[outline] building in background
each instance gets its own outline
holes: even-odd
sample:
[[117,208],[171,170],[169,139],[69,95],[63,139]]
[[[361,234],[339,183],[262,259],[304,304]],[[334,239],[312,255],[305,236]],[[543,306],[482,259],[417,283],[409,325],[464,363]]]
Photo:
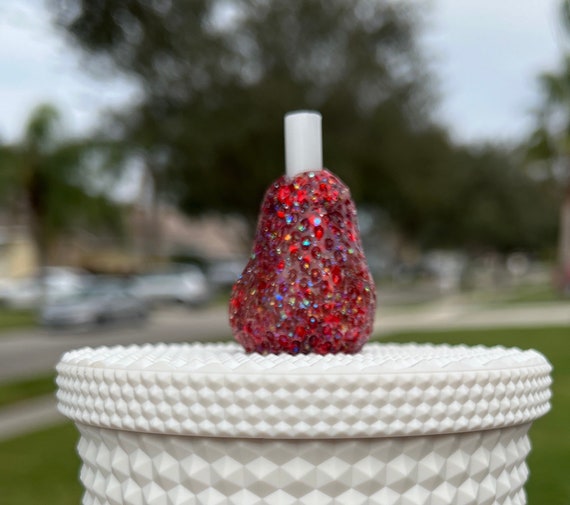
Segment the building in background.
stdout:
[[33,274],[36,270],[37,260],[34,248],[33,243],[25,227],[19,226],[12,226],[0,224],[0,279],[7,278],[15,278],[28,276]]

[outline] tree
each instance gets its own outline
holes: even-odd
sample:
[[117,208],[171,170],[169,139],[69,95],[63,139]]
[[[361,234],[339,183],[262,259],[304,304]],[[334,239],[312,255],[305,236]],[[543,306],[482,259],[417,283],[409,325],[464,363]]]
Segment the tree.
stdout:
[[[118,137],[127,140],[133,152],[142,157],[160,199],[172,202],[189,214],[212,209],[255,217],[263,194],[269,183],[283,173],[282,115],[289,110],[311,108],[321,110],[323,117],[325,163],[348,183],[356,202],[384,209],[406,239],[419,241],[422,245],[454,245],[475,242],[507,249],[516,243],[508,223],[502,226],[500,209],[507,206],[513,215],[521,201],[511,198],[505,185],[517,177],[502,177],[502,169],[511,173],[508,166],[493,162],[494,173],[480,164],[507,158],[497,149],[486,157],[455,146],[431,117],[436,99],[428,66],[417,42],[422,26],[422,12],[417,3],[361,0],[219,0],[182,2],[50,0],[56,21],[89,56],[88,60],[135,78],[141,85],[142,99],[128,111],[115,117]],[[501,196],[508,195],[484,221],[466,223],[465,208],[481,209],[486,206],[466,200],[485,197],[468,189],[479,171],[500,180]],[[474,238],[465,237],[467,228],[477,234]]]
[[47,266],[51,245],[65,233],[75,231],[80,227],[94,229],[119,230],[118,208],[103,194],[95,192],[89,183],[87,169],[94,155],[103,147],[94,141],[62,139],[59,114],[53,106],[42,105],[31,114],[22,139],[19,143],[0,146],[0,202],[7,208],[15,208],[27,216],[27,222],[36,251],[39,267]]
[[557,200],[549,184],[544,184],[534,180],[521,170],[522,163],[521,157],[515,149],[507,149],[489,145],[484,145],[473,148],[461,150],[456,154],[456,165],[462,167],[456,198],[456,205],[448,205],[443,223],[457,220],[461,223],[456,232],[460,234],[456,241],[470,246],[474,249],[484,249],[492,246],[495,250],[506,253],[522,249],[528,252],[545,252],[555,242],[556,228]]
[[385,173],[398,168],[398,153],[377,148],[378,138],[368,134],[371,123],[380,136],[396,137],[404,132],[413,143],[414,133],[430,128],[429,105],[432,90],[414,37],[419,21],[405,3],[336,0],[325,2],[298,0],[283,2],[231,0],[155,3],[140,0],[95,2],[52,0],[57,20],[87,50],[110,61],[114,67],[139,80],[145,95],[141,103],[122,117],[123,134],[141,151],[161,196],[178,202],[185,211],[195,212],[211,208],[255,215],[262,194],[270,181],[282,173],[283,155],[281,118],[285,112],[298,108],[316,108],[323,112],[326,155],[335,171],[347,180],[359,201],[372,194],[364,191],[367,176],[353,159],[355,151],[370,160],[368,164]]
[[565,31],[567,51],[562,60],[560,68],[556,71],[544,73],[539,76],[542,93],[542,103],[537,116],[537,125],[529,140],[527,154],[531,167],[539,177],[550,181],[558,186],[560,197],[558,252],[558,282],[562,289],[570,290],[570,2],[564,0],[561,5],[562,23]]

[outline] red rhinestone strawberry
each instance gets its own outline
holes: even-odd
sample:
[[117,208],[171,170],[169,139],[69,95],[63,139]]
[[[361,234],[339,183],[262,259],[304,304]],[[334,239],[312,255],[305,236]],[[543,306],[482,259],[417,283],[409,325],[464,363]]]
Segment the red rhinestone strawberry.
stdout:
[[360,350],[371,334],[373,327],[376,297],[374,284],[366,263],[358,231],[356,209],[345,184],[328,170],[302,173],[294,177],[282,176],[268,189],[262,204],[252,255],[243,273],[233,288],[230,304],[230,323],[235,337],[244,347],[247,352],[273,353],[353,353]]

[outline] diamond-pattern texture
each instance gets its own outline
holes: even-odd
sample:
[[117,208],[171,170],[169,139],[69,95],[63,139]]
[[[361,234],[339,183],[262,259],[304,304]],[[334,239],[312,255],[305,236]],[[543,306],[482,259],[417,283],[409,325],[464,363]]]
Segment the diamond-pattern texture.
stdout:
[[526,425],[470,433],[394,438],[306,440],[232,439],[148,434],[106,429],[78,424],[81,434],[79,452],[83,462],[81,479],[85,487],[83,505],[245,505],[325,504],[348,505],[524,505],[526,501],[523,487],[528,474],[525,459],[530,449]]
[[535,351],[491,347],[368,344],[358,355],[268,355],[246,354],[238,344],[160,344],[146,346],[85,348],[66,353],[58,365],[59,409],[63,414],[77,422],[107,428],[165,434],[216,437],[278,438],[282,439],[415,436],[490,429],[527,423],[546,413],[549,408],[551,367],[545,358]]
[[358,355],[248,355],[236,344],[213,345],[185,344],[82,349],[65,354],[58,366],[59,409],[77,423],[82,435],[78,449],[83,462],[81,478],[85,488],[84,505],[296,504],[469,505],[525,505],[524,485],[528,472],[524,461],[530,448],[526,433],[531,422],[549,410],[551,367],[544,357],[535,351],[486,347],[370,344]]

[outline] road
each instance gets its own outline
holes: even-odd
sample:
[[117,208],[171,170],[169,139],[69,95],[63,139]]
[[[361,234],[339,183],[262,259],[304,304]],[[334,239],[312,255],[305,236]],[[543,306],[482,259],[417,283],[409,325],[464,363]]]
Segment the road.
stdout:
[[[182,342],[209,341],[231,337],[226,307],[215,307],[193,312],[182,308],[167,309],[156,313],[146,325],[135,328],[111,328],[96,332],[79,333],[71,332],[48,332],[41,330],[28,330],[0,336],[0,382],[52,371],[61,355],[66,351],[77,347],[155,342]],[[468,305],[453,299],[449,299],[420,307],[406,308],[380,308],[376,320],[375,332],[385,335],[399,331],[459,328],[538,326],[568,326],[570,335],[570,302],[550,303],[496,307]]]
[[231,337],[226,308],[214,308],[197,311],[189,311],[183,308],[174,308],[154,313],[149,321],[136,327],[117,326],[94,331],[80,332],[67,330],[58,332],[35,329],[10,333],[0,336],[0,381],[11,380],[47,372],[53,369],[63,353],[71,349],[80,347],[155,342],[178,342],[209,341]]

